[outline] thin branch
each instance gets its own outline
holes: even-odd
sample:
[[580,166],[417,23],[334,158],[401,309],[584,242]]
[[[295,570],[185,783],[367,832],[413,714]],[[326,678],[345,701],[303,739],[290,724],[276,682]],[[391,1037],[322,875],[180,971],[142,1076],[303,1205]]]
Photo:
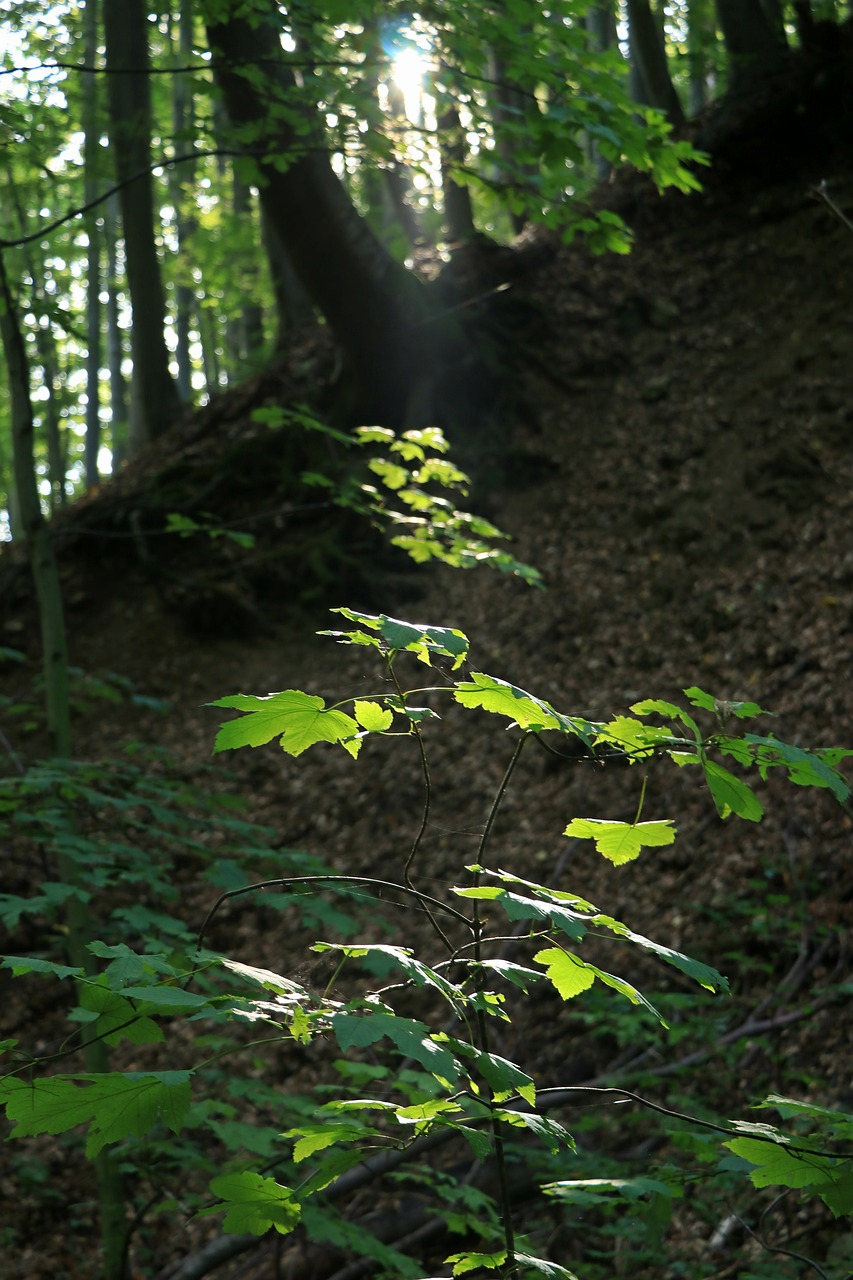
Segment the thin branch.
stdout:
[[255,883],[223,893],[209,910],[200,929],[197,941],[197,950],[201,951],[204,938],[212,919],[226,900],[263,889],[276,888],[285,893],[292,885],[305,884],[336,884],[367,885],[394,890],[413,897],[426,907],[426,904],[449,915],[462,923],[470,930],[473,926],[471,920],[460,911],[441,901],[411,887],[373,877],[329,874],[282,877]]
[[[773,1245],[760,1233],[752,1229],[742,1217],[735,1212],[734,1216],[747,1233],[768,1253],[777,1253],[801,1262],[810,1267],[824,1280],[830,1280],[829,1276],[818,1263],[806,1256],[778,1245]],[[779,1196],[774,1204],[778,1202]]]

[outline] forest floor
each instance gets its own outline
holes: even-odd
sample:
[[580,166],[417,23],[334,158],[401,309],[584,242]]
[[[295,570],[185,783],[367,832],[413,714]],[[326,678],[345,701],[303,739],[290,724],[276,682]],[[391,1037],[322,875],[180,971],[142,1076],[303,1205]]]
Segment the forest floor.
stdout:
[[[514,554],[542,570],[546,592],[486,570],[425,569],[405,574],[380,562],[370,584],[328,567],[322,596],[309,593],[311,537],[295,519],[256,520],[282,502],[267,465],[197,503],[222,522],[259,531],[254,553],[226,541],[107,537],[116,510],[143,509],[152,486],[228,455],[257,403],[307,399],[321,358],[307,343],[280,369],[204,411],[62,521],[59,550],[67,597],[72,661],[89,671],[116,670],[147,694],[172,700],[169,717],[101,702],[74,730],[83,757],[108,758],[132,738],[173,748],[187,777],[206,769],[221,713],[205,705],[224,695],[299,688],[334,699],[384,688],[370,651],[337,646],[313,632],[334,625],[327,602],[460,628],[470,637],[473,665],[549,700],[561,711],[605,720],[645,696],[678,700],[691,684],[726,700],[754,699],[777,717],[747,726],[805,746],[853,745],[853,306],[853,235],[812,190],[820,178],[849,217],[853,202],[852,173],[839,167],[766,185],[716,174],[700,196],[659,198],[639,185],[619,197],[637,240],[631,256],[594,258],[577,245],[514,286],[514,398],[496,418],[494,449],[479,432],[468,452],[480,482],[473,504],[512,535]],[[561,834],[572,817],[634,818],[640,794],[640,773],[558,761],[531,748],[520,767],[491,836],[490,863],[587,897],[640,932],[716,965],[732,979],[733,998],[695,997],[707,1013],[670,1041],[622,1020],[591,1027],[574,1008],[533,1001],[500,1050],[508,1057],[531,1041],[543,1085],[598,1079],[643,1050],[652,1097],[701,1099],[709,1114],[735,1118],[771,1090],[850,1110],[849,932],[853,917],[850,821],[827,792],[756,782],[768,814],[760,825],[717,818],[708,794],[678,770],[650,769],[643,817],[676,819],[677,842],[618,868]],[[294,761],[273,745],[213,762],[282,844],[310,851],[342,872],[399,876],[422,813],[421,767],[412,743],[377,738],[355,763],[334,747],[319,747]],[[816,1271],[783,1255],[763,1252],[733,1214],[841,1278],[853,1257],[850,1232],[821,1211],[773,1212],[743,1179],[739,1200],[683,1202],[647,1276],[807,1276]],[[513,747],[499,720],[454,709],[428,728],[433,810],[413,876],[426,891],[455,881],[475,858],[483,823]],[[18,1280],[94,1275],[95,1236],[80,1208],[81,1168],[56,1141],[45,1156],[52,1195],[0,1172],[0,1200],[16,1208],[3,1273]],[[239,960],[309,977],[301,938],[244,908],[215,940]],[[27,579],[8,554],[1,561],[0,643],[37,656],[37,633]],[[159,1275],[217,1229],[209,1220],[160,1234],[144,1276]],[[219,1271],[222,1276],[278,1276],[271,1243]],[[192,587],[206,574],[240,584],[235,615],[223,616],[221,585],[210,595]],[[28,1044],[50,1039],[8,990],[6,1010]],[[629,957],[629,978],[649,991],[688,989]],[[6,747],[28,762],[40,747],[9,722]],[[554,1235],[551,1255],[583,1273],[573,1238]],[[187,909],[202,915],[212,892],[187,883]],[[251,578],[259,547],[282,569]],[[18,692],[27,679],[19,667],[3,675],[2,692]],[[406,940],[426,942],[427,934],[413,917]],[[39,947],[38,937],[23,935],[14,946]]]

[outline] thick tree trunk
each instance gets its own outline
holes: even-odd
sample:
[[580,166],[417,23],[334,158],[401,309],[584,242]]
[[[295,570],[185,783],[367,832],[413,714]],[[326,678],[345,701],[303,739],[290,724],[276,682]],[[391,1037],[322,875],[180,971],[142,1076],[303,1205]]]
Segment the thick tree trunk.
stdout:
[[150,171],[150,123],[151,119],[147,9],[142,0],[107,0],[104,16],[110,114],[110,140],[121,190],[120,203],[124,235],[127,276],[133,315],[131,342],[133,362],[131,405],[131,445],[135,449],[161,434],[178,414],[181,405],[169,368],[169,356],[164,333],[165,304],[154,234],[153,180]]
[[765,69],[774,65],[780,58],[783,47],[762,5],[760,0],[715,0],[719,24],[730,63],[730,83],[736,88],[756,68]]
[[627,0],[631,51],[637,61],[648,104],[664,112],[671,124],[676,127],[684,124],[684,113],[669,72],[662,32],[647,0]]
[[275,18],[252,22],[243,17],[207,22],[208,38],[216,66],[215,74],[230,119],[239,131],[251,135],[261,177],[260,192],[267,213],[305,290],[325,317],[341,349],[352,394],[350,413],[358,419],[381,417],[390,423],[405,421],[411,394],[448,348],[424,287],[390,256],[355,209],[331,167],[322,135],[314,120],[300,116],[294,76],[283,57]]
[[288,341],[294,330],[314,319],[314,310],[309,297],[295,273],[287,253],[262,201],[260,201],[261,237],[270,275],[275,303],[276,318],[275,349],[280,352],[286,351]]

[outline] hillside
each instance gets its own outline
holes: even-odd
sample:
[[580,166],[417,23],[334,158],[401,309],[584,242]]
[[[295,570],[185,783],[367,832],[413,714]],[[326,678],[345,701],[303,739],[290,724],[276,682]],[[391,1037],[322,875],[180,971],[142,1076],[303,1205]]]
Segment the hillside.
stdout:
[[[327,604],[349,605],[462,629],[471,639],[473,664],[580,716],[606,719],[645,697],[676,699],[693,684],[724,700],[754,700],[777,715],[755,729],[806,746],[853,745],[853,570],[852,235],[813,190],[819,180],[850,218],[853,180],[840,164],[767,184],[719,170],[701,196],[661,198],[627,181],[613,193],[637,235],[630,258],[593,258],[577,245],[512,284],[500,322],[512,326],[513,395],[492,406],[486,425],[457,441],[476,483],[473,506],[512,534],[514,554],[543,571],[546,592],[485,571],[408,570],[348,524],[336,545],[329,512],[284,512],[283,472],[272,465],[271,441],[247,416],[259,404],[309,402],[328,365],[324,348],[306,339],[286,364],[189,420],[118,479],[62,518],[58,547],[66,587],[72,661],[89,672],[117,671],[144,694],[172,700],[170,716],[101,702],[76,725],[77,750],[88,759],[107,758],[131,738],[171,747],[190,778],[207,766],[220,713],[204,705],[226,694],[300,688],[332,699],[373,689],[379,678],[366,650],[341,648],[313,633],[330,623]],[[732,1117],[771,1089],[850,1109],[850,1020],[837,985],[848,979],[853,890],[849,819],[825,792],[758,783],[768,814],[761,825],[718,820],[707,795],[670,770],[651,769],[644,812],[677,820],[677,843],[617,868],[560,833],[576,815],[632,820],[640,785],[628,770],[592,769],[530,750],[493,832],[492,862],[588,897],[638,930],[723,968],[735,994],[723,1009],[708,998],[708,1027],[688,1041],[643,1040],[645,1065],[663,1066],[697,1054],[688,1087],[714,1114]],[[273,746],[216,758],[214,770],[232,769],[254,819],[272,826],[283,845],[310,851],[341,871],[398,875],[421,817],[420,762],[405,742],[377,739],[355,763],[329,746],[292,761]],[[456,710],[428,735],[433,805],[415,876],[422,888],[452,881],[476,855],[479,833],[512,749],[499,727]],[[544,1084],[596,1079],[632,1057],[616,1029],[590,1030],[573,1010],[532,1004],[530,1027]],[[37,1187],[18,1198],[30,1241],[9,1276],[87,1276],[83,1225],[57,1239]],[[26,651],[32,667],[1,668],[0,692],[20,695],[35,669],[37,636],[29,582],[13,551],[0,556],[0,644]],[[650,1270],[643,1275],[736,1276],[752,1245],[742,1230],[727,1237],[708,1263],[707,1242],[731,1206],[710,1223],[682,1208],[663,1252],[701,1270]],[[264,933],[244,910],[217,941],[242,961],[302,972],[305,958],[274,928]],[[166,540],[146,531],[146,512],[170,504],[259,535],[251,552],[223,539]],[[819,1211],[787,1238],[840,1278],[849,1236]],[[147,1275],[161,1275],[215,1229],[209,1220],[161,1241]],[[242,1257],[218,1270],[220,1276],[276,1275],[267,1241],[248,1265]],[[33,759],[40,741],[11,722],[3,731],[8,761]],[[58,1150],[45,1156],[64,1204],[77,1194]],[[778,1260],[765,1275],[806,1276],[809,1268]],[[184,899],[198,916],[210,903],[187,881]],[[631,980],[654,987],[658,973],[640,968]],[[256,453],[241,451],[247,429],[258,436]],[[362,542],[376,572],[355,564]],[[39,945],[23,931],[14,947]],[[11,1023],[29,1022],[13,1002]]]

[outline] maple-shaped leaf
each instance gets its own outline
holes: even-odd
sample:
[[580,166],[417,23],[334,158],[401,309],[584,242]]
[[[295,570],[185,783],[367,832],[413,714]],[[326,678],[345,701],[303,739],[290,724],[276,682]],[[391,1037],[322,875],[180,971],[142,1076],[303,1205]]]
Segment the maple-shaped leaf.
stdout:
[[853,1160],[791,1150],[785,1142],[767,1141],[758,1138],[740,1137],[723,1144],[736,1155],[756,1166],[750,1173],[750,1179],[755,1187],[780,1186],[801,1189],[821,1197],[836,1216],[849,1213],[853,1208]]
[[549,948],[536,953],[533,958],[535,962],[542,964],[546,969],[548,978],[564,1000],[570,999],[583,992],[593,985],[596,975],[595,970],[578,957],[559,948]]
[[364,1014],[339,1013],[332,1016],[332,1025],[340,1047],[345,1052],[352,1047],[367,1047],[386,1037],[392,1040],[403,1057],[415,1059],[432,1074],[443,1080],[456,1080],[460,1070],[451,1052],[431,1038],[427,1025],[417,1020],[400,1017],[389,1012],[372,1012]]
[[174,1132],[179,1132],[190,1103],[190,1071],[170,1071],[159,1073],[114,1073],[55,1076],[32,1080],[8,1077],[0,1083],[0,1102],[5,1102],[8,1119],[16,1123],[12,1136],[19,1137],[45,1133],[58,1135],[85,1123],[90,1125],[85,1154],[92,1159],[105,1145],[133,1136],[142,1136],[159,1120]]
[[470,682],[458,684],[454,692],[454,698],[463,705],[472,708],[478,708],[507,717],[522,729],[534,728],[565,731],[563,720],[550,704],[505,681],[480,672],[472,672]]
[[331,636],[343,643],[368,644],[387,652],[409,651],[421,661],[430,666],[432,656],[441,656],[453,659],[453,669],[458,668],[467,656],[469,645],[466,635],[457,629],[412,623],[384,615],[372,615],[345,608],[331,610],[362,627],[366,627],[379,634],[373,637],[362,631],[350,632],[326,630],[318,634]]
[[272,1178],[250,1171],[224,1174],[210,1182],[210,1191],[221,1199],[222,1203],[202,1211],[202,1215],[226,1211],[223,1227],[227,1233],[263,1235],[272,1226],[279,1234],[287,1234],[295,1228],[301,1218],[301,1208],[290,1189],[279,1184]]
[[361,745],[357,722],[344,712],[326,707],[323,698],[296,690],[287,690],[263,696],[237,694],[220,699],[208,705],[238,710],[243,713],[242,717],[222,724],[215,740],[214,753],[246,746],[258,747],[279,736],[283,751],[295,757],[317,742],[338,743],[355,758]]
[[671,821],[667,820],[652,822],[629,823],[580,818],[572,821],[565,830],[564,834],[571,837],[594,840],[597,851],[615,865],[621,865],[637,858],[643,847],[660,847],[672,844],[675,838],[676,831]]
[[621,750],[633,761],[653,754],[656,746],[673,742],[672,734],[668,729],[648,725],[635,718],[624,716],[618,716],[601,727],[595,739],[595,743],[604,743]]
[[353,709],[355,717],[361,727],[369,732],[382,732],[390,727],[393,721],[393,714],[388,708],[382,707],[378,702],[367,700],[357,700],[354,704]]

